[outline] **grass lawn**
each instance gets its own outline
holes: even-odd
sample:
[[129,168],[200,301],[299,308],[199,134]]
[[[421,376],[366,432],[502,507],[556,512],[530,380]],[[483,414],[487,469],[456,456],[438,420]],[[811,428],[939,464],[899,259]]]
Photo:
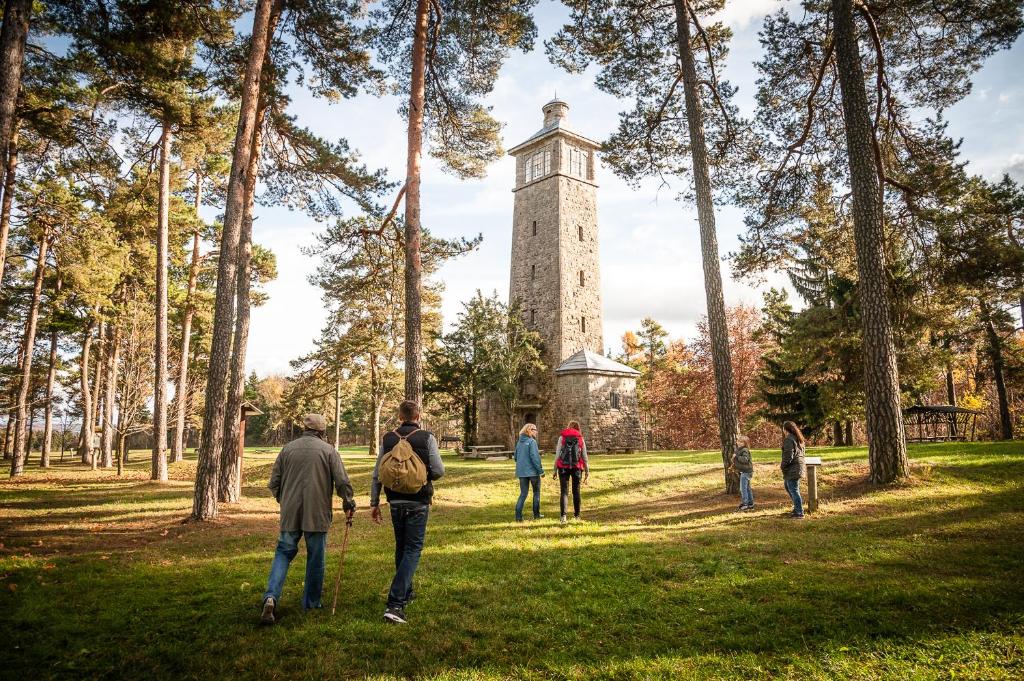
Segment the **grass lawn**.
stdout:
[[[124,477],[68,465],[42,471],[32,465],[23,479],[0,482],[0,625],[5,643],[0,677],[27,681],[46,678],[251,679],[317,678],[570,679],[692,678],[1023,679],[1024,668],[1024,447],[1016,443],[912,446],[913,480],[881,490],[866,485],[865,449],[822,449],[821,510],[801,523],[782,517],[788,506],[773,451],[755,451],[757,512],[736,513],[737,499],[721,494],[717,453],[681,452],[592,457],[593,475],[584,492],[584,522],[558,527],[556,489],[546,480],[542,490],[546,519],[518,525],[510,521],[518,488],[510,463],[445,459],[449,474],[439,483],[407,627],[385,626],[380,619],[394,563],[390,525],[373,526],[366,508],[372,460],[356,451],[342,453],[362,506],[352,532],[338,613],[299,611],[304,550],[293,564],[280,609],[282,620],[271,629],[257,626],[259,605],[276,539],[276,504],[265,487],[274,452],[247,454],[243,503],[225,507],[218,522],[183,524],[191,505],[194,460],[172,466],[170,484],[148,483],[148,454],[139,452]],[[344,523],[337,523],[331,534],[325,603],[330,603]]]

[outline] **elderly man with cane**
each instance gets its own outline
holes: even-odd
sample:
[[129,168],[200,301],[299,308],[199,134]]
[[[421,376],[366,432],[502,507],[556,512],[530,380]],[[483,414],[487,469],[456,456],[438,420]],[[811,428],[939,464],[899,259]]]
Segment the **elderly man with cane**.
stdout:
[[261,621],[265,624],[274,624],[276,617],[276,610],[290,563],[297,553],[299,540],[305,537],[307,556],[303,609],[320,608],[325,569],[327,533],[332,522],[332,489],[342,498],[347,521],[351,519],[356,507],[352,487],[339,454],[324,438],[327,426],[325,416],[308,413],[303,419],[304,430],[301,437],[285,445],[274,463],[269,486],[280,505],[280,534],[263,602]]

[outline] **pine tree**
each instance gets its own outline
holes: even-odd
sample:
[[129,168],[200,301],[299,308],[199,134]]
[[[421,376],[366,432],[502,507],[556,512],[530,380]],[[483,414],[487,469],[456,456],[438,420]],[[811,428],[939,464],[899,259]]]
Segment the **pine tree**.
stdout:
[[421,192],[421,167],[425,133],[429,139],[430,153],[458,177],[482,177],[487,164],[501,156],[499,125],[478,100],[491,92],[502,63],[511,49],[529,50],[537,32],[529,13],[537,0],[458,2],[451,0],[387,0],[370,15],[375,26],[377,55],[389,67],[396,89],[409,97],[401,112],[408,118],[406,175],[393,212],[404,195],[405,300],[405,398],[418,402],[422,401],[423,372],[422,302],[423,286]]
[[969,76],[989,54],[1010,44],[1022,28],[1021,6],[1000,0],[970,3],[905,2],[897,6],[834,0],[827,3],[807,0],[797,20],[784,10],[766,20],[761,37],[766,56],[757,64],[760,72],[757,121],[761,139],[752,163],[757,178],[738,197],[750,206],[745,260],[762,268],[778,258],[788,240],[788,233],[823,181],[838,193],[848,186],[852,194],[847,206],[856,252],[858,304],[862,323],[864,386],[871,481],[887,483],[908,475],[900,396],[901,384],[897,363],[899,347],[894,329],[890,276],[900,265],[897,247],[887,239],[886,210],[893,202],[912,203],[932,188],[908,184],[908,160],[930,154],[935,145],[911,114],[916,110],[941,110],[963,97],[970,88]]
[[720,23],[704,27],[706,20],[723,7],[723,0],[657,2],[638,0],[623,2],[581,0],[567,3],[572,11],[572,23],[564,27],[547,47],[555,62],[578,73],[594,61],[602,68],[597,81],[601,89],[634,105],[633,110],[621,113],[619,129],[606,143],[606,158],[616,173],[637,185],[642,178],[657,177],[667,182],[669,178],[692,174],[692,192],[688,193],[697,207],[709,329],[712,345],[718,423],[726,491],[738,492],[738,474],[729,473],[739,427],[715,223],[712,171],[723,182],[740,138],[740,127],[731,98],[735,90],[718,76],[727,51],[731,32]]

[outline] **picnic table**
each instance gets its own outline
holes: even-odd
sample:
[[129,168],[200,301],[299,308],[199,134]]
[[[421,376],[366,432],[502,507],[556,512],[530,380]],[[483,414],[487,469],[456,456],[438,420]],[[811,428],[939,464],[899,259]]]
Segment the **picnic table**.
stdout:
[[509,450],[503,445],[473,445],[465,448],[463,454],[463,459],[494,459],[500,457],[511,458],[513,452]]

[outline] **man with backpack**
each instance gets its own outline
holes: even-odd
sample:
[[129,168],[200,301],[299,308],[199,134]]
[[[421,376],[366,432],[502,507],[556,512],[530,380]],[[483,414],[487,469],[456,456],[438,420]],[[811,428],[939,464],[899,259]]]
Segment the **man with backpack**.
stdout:
[[384,619],[386,623],[407,624],[405,608],[415,597],[412,582],[424,543],[428,516],[433,494],[433,481],[443,476],[444,468],[437,441],[433,434],[420,428],[421,407],[415,402],[406,400],[399,405],[400,424],[395,430],[384,435],[372,478],[370,503],[374,522],[381,525],[380,492],[382,486],[390,508],[395,540],[395,573],[388,596]]
[[560,485],[560,518],[562,525],[567,522],[568,487],[571,481],[574,515],[574,519],[579,520],[580,516],[581,496],[580,492],[581,478],[584,485],[589,479],[589,463],[585,442],[580,430],[579,421],[571,420],[566,429],[562,431],[559,437],[556,449],[555,465]]
[[284,446],[274,463],[268,487],[280,505],[280,534],[263,601],[261,620],[263,624],[273,624],[276,619],[276,611],[290,563],[297,554],[299,540],[305,538],[307,553],[305,583],[302,603],[304,610],[320,608],[325,568],[327,534],[332,521],[332,492],[336,491],[342,499],[347,518],[351,519],[356,507],[352,487],[339,454],[324,438],[327,426],[326,418],[319,414],[308,414],[303,417],[304,431],[300,437]]

